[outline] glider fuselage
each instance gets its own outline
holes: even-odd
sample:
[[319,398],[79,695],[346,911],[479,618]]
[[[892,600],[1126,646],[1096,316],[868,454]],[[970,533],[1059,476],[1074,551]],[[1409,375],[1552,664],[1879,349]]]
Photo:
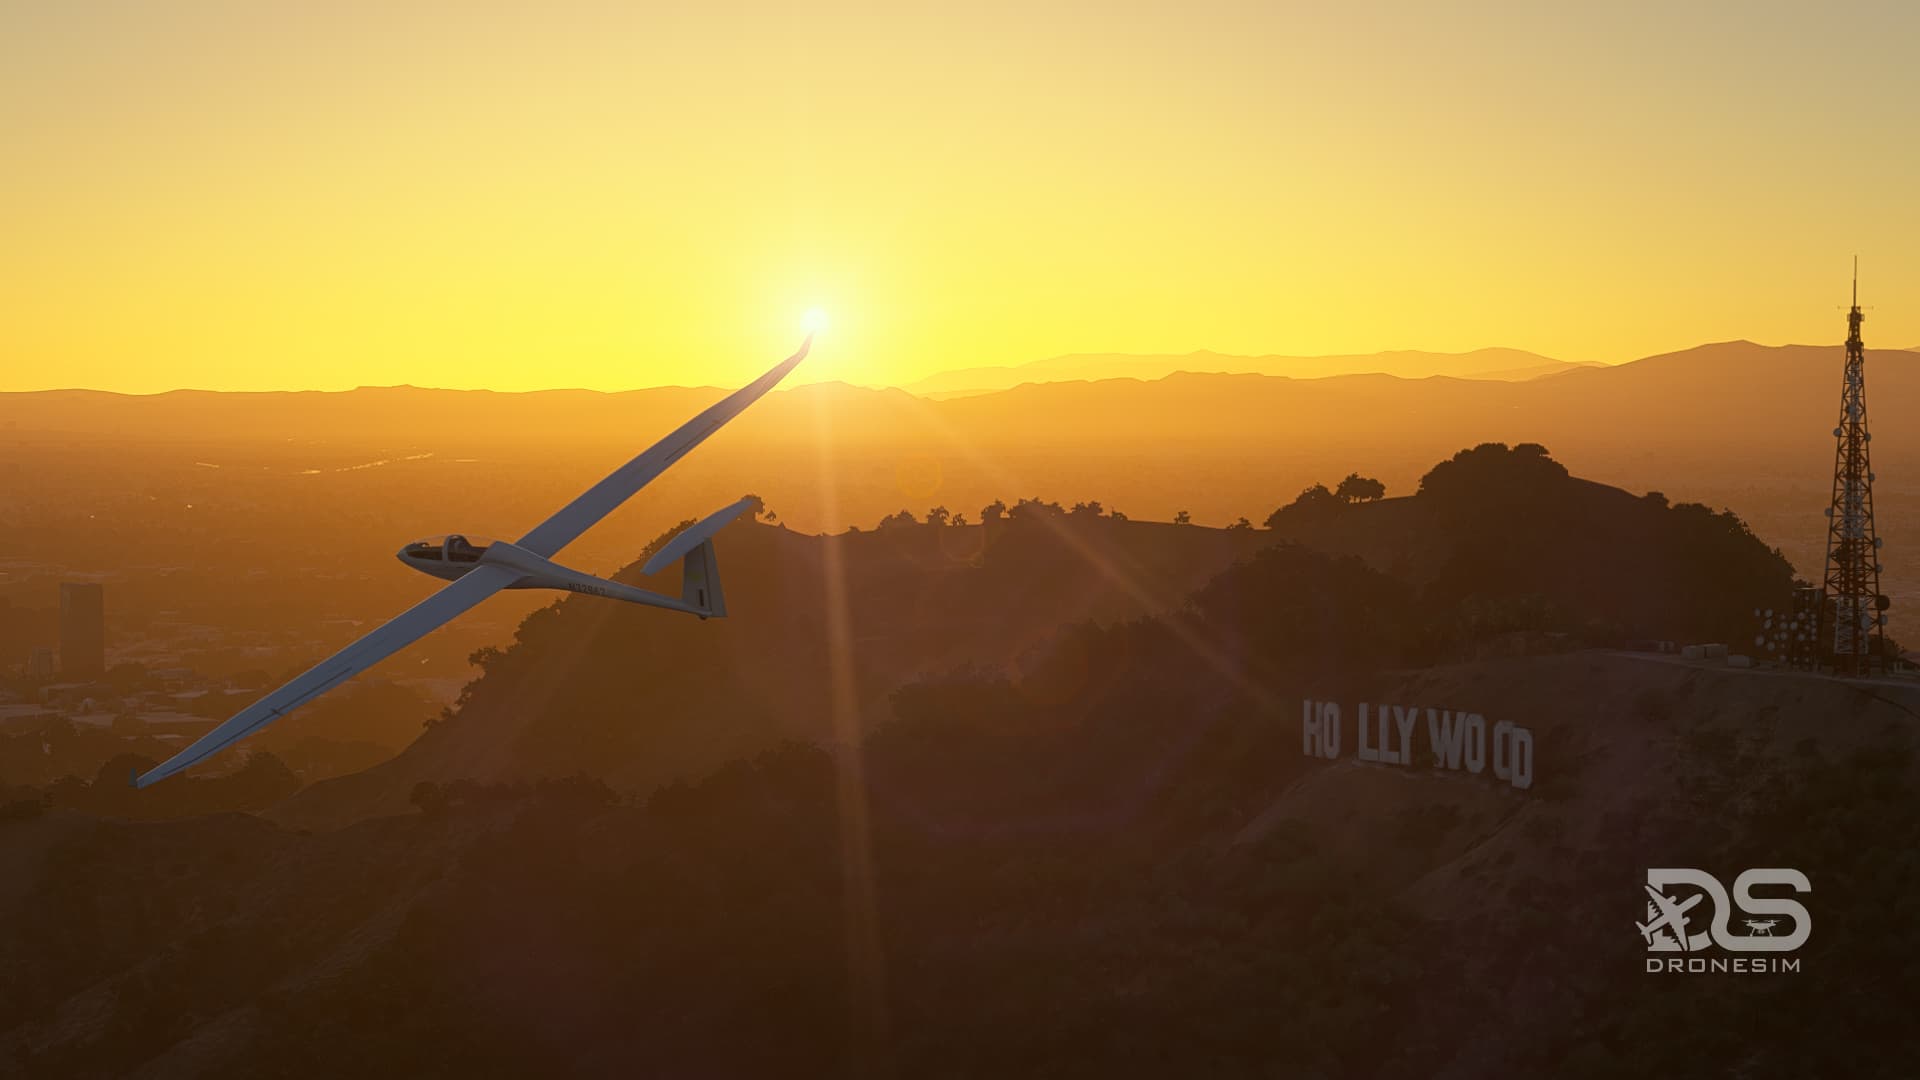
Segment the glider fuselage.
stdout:
[[410,543],[395,554],[404,565],[439,579],[456,580],[481,566],[500,566],[519,573],[522,577],[505,587],[512,589],[545,588],[606,597],[706,616],[699,608],[678,599],[591,575],[561,565],[509,542],[451,534]]

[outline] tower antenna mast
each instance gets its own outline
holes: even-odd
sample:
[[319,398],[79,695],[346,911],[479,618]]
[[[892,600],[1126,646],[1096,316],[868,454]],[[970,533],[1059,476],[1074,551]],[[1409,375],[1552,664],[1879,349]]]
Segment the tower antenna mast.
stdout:
[[1871,469],[1861,327],[1864,317],[1858,302],[1858,279],[1856,254],[1838,423],[1833,432],[1836,442],[1831,503],[1825,512],[1829,520],[1819,642],[1830,649],[1835,674],[1865,675],[1886,667],[1883,630],[1890,601],[1880,590],[1880,541],[1875,530],[1872,494],[1873,473]]

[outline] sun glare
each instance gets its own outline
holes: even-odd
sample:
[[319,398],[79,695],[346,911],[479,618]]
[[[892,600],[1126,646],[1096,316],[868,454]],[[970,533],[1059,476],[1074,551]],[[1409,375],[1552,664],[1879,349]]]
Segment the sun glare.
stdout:
[[828,322],[827,312],[817,306],[809,309],[804,314],[802,320],[804,329],[810,333],[818,333],[826,329]]

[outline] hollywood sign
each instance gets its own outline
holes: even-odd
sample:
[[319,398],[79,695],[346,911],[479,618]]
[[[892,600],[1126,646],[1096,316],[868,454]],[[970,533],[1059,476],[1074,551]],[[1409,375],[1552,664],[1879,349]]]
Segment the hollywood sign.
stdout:
[[[1354,756],[1363,761],[1405,766],[1415,761],[1415,734],[1424,729],[1428,754],[1420,760],[1436,767],[1479,774],[1490,766],[1494,777],[1522,790],[1532,787],[1535,758],[1531,730],[1502,720],[1490,727],[1481,714],[1456,710],[1361,703],[1358,707]],[[1342,755],[1344,730],[1342,707],[1337,702],[1302,699],[1302,754],[1332,760]]]

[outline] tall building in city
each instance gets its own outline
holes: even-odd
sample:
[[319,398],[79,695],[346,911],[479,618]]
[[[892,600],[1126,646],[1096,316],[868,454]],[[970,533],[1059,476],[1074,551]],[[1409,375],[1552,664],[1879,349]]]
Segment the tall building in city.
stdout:
[[105,673],[105,644],[104,587],[98,584],[63,582],[60,587],[60,668],[64,677],[96,677]]
[[26,655],[27,643],[26,618],[23,613],[15,610],[7,597],[0,597],[0,670],[6,670],[23,661]]

